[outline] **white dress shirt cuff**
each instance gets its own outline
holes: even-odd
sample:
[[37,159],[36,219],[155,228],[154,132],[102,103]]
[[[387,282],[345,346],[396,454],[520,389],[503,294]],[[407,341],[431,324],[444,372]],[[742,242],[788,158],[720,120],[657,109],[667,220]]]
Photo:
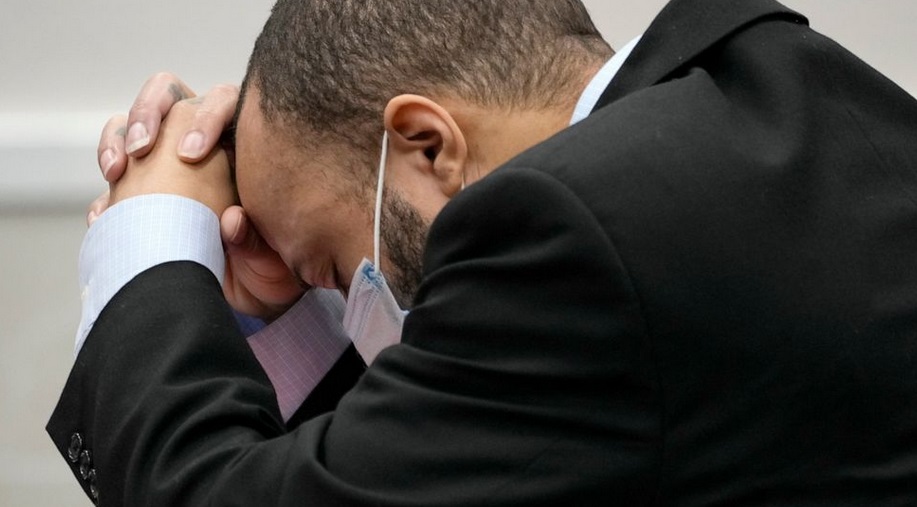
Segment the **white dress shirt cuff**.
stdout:
[[176,261],[189,261],[196,262],[210,269],[222,285],[225,267],[225,259],[221,241],[219,219],[210,208],[194,200],[174,195],[156,194],[134,197],[121,202],[106,210],[88,231],[81,248],[79,263],[79,279],[82,303],[82,315],[76,338],[75,355],[79,352],[100,313],[115,295],[137,275],[160,264]]

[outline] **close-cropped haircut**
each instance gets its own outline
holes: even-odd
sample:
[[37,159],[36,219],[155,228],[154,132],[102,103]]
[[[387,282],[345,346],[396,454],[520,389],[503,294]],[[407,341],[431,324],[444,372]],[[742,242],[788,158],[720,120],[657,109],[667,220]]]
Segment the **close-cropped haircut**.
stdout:
[[[399,94],[412,93],[436,98],[453,97],[482,106],[503,109],[547,109],[575,97],[587,66],[603,63],[612,52],[600,35],[580,0],[278,0],[253,50],[243,88],[253,85],[259,89],[261,110],[268,121],[280,120],[291,135],[347,142],[357,148],[377,147],[382,130],[382,113],[388,101]],[[315,141],[302,140],[306,146]]]

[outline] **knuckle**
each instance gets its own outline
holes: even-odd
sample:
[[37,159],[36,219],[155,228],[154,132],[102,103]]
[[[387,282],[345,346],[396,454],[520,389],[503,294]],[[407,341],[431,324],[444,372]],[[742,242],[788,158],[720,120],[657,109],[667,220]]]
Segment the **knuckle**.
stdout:
[[196,114],[198,109],[196,106],[196,99],[185,99],[175,103],[172,107],[170,114],[178,114],[183,115],[192,114]]
[[146,117],[150,110],[150,105],[146,98],[141,96],[137,98],[131,107],[129,111],[129,117],[131,121],[137,121]]
[[106,135],[110,135],[115,134],[122,128],[127,125],[127,116],[122,114],[121,114],[110,117],[104,127],[103,131]]
[[216,118],[216,114],[210,109],[205,107],[201,107],[195,111],[195,115],[194,117],[195,123],[199,124],[203,123],[208,124],[213,122]]
[[178,79],[173,73],[166,71],[161,71],[156,73],[147,81],[151,84],[160,84],[174,82]]
[[160,115],[164,115],[172,105],[188,97],[186,88],[180,79],[171,72],[159,72],[149,79],[136,99],[132,111],[142,112],[152,112],[157,111]]
[[106,123],[102,130],[97,152],[101,164],[101,157],[107,150],[112,149],[116,150],[123,145],[127,130],[127,115],[117,115],[110,118]]

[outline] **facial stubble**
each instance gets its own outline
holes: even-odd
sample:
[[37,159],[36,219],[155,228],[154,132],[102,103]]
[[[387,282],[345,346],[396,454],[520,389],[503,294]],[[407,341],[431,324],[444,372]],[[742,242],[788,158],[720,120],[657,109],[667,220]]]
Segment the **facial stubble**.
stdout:
[[399,306],[403,309],[411,308],[422,279],[423,253],[429,228],[417,210],[398,193],[385,190],[383,197],[383,210],[381,220],[381,239],[384,251],[393,266],[386,275],[386,279]]

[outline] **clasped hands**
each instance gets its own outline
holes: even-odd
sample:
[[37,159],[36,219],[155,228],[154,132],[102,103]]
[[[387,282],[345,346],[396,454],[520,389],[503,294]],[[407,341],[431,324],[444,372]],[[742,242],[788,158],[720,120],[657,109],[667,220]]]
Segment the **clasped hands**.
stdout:
[[212,209],[220,219],[221,234],[227,261],[223,289],[227,300],[234,309],[245,314],[272,320],[287,310],[303,294],[303,289],[277,253],[264,242],[238,202],[231,175],[232,147],[221,143],[222,134],[231,124],[239,95],[237,86],[217,86],[204,96],[198,96],[178,78],[168,73],[159,73],[145,82],[128,115],[113,116],[104,127],[97,152],[100,169],[110,188],[90,205],[87,220],[90,226],[111,205],[144,194],[173,194],[197,200]]

